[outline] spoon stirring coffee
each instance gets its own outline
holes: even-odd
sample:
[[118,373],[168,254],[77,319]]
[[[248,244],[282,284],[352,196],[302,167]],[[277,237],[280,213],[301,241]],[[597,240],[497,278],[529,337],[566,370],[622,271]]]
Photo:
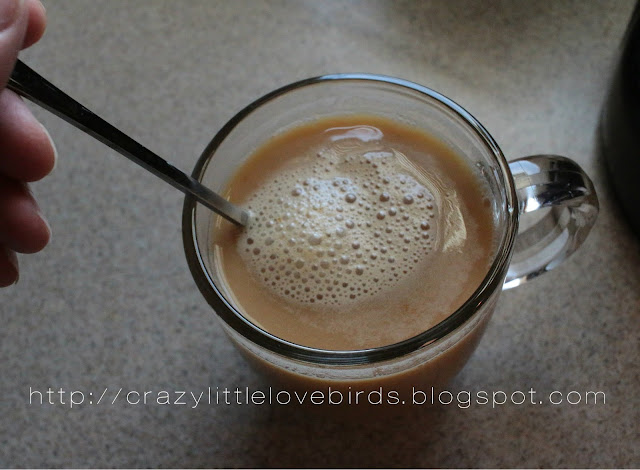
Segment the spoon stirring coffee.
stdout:
[[68,122],[131,160],[186,194],[190,194],[200,203],[237,225],[245,226],[249,219],[249,212],[231,203],[218,194],[212,191],[190,176],[184,173],[83,106],[49,82],[21,61],[17,61],[7,87],[17,93]]

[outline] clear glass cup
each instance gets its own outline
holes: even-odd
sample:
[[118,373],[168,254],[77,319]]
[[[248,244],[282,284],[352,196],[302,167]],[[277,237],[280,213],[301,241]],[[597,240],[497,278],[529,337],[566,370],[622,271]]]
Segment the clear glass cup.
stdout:
[[252,103],[230,120],[211,141],[196,164],[192,175],[214,191],[222,192],[237,169],[265,140],[303,122],[327,116],[361,113],[378,115],[417,127],[438,138],[474,165],[490,190],[498,246],[490,269],[480,286],[466,302],[444,320],[418,335],[398,343],[365,350],[323,350],[292,343],[263,330],[241,314],[226,297],[211,241],[214,214],[187,195],[183,212],[183,240],[189,267],[200,291],[219,317],[226,332],[248,360],[277,384],[288,390],[340,390],[345,393],[360,390],[396,390],[402,396],[414,388],[443,385],[461,369],[475,348],[493,311],[500,292],[523,283],[555,267],[582,243],[595,221],[598,210],[598,201],[591,181],[576,163],[564,157],[544,155],[526,157],[508,163],[493,138],[473,116],[451,100],[428,88],[396,78],[361,74],[344,74],[318,77],[294,83],[272,92]]

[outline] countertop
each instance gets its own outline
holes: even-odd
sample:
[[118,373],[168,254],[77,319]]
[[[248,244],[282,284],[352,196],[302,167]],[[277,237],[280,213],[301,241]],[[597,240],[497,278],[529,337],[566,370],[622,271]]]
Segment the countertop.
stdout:
[[[316,467],[349,466],[425,467],[640,467],[640,243],[621,215],[597,149],[597,124],[618,48],[634,4],[629,0],[526,2],[452,0],[447,2],[389,1],[109,1],[47,0],[49,24],[43,40],[20,55],[27,63],[78,100],[180,168],[189,172],[209,140],[235,112],[265,93],[299,79],[334,72],[368,72],[396,76],[426,85],[454,99],[479,119],[493,135],[509,159],[536,153],[556,153],[574,158],[594,180],[601,208],[596,225],[581,249],[557,269],[521,287],[504,292],[479,348],[448,389],[452,391],[526,391],[533,389],[542,396],[557,390],[566,400],[560,405],[437,406],[429,418],[383,419],[367,426],[308,415],[284,406],[177,404],[128,404],[122,398],[127,391],[206,392],[207,388],[263,387],[263,383],[231,345],[191,277],[181,245],[182,194],[51,114],[32,107],[56,142],[59,159],[53,174],[32,186],[54,232],[50,245],[39,254],[20,257],[22,272],[17,286],[0,291],[0,467]],[[584,404],[589,391],[603,391],[607,403]],[[83,393],[85,403],[69,406],[72,391]]]

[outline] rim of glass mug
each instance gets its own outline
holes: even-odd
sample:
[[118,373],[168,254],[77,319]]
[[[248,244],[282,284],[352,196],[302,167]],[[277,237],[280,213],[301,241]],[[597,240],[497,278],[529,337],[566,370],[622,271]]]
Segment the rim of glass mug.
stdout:
[[234,307],[214,281],[204,262],[205,255],[199,249],[196,231],[196,202],[190,195],[185,198],[182,223],[184,248],[189,267],[200,291],[219,317],[230,327],[243,337],[268,350],[291,358],[324,365],[347,365],[370,364],[401,357],[436,342],[456,330],[471,318],[496,290],[502,290],[518,230],[520,212],[515,184],[509,164],[495,141],[486,129],[466,110],[449,98],[427,87],[405,80],[387,76],[367,74],[332,74],[307,79],[292,83],[269,93],[251,103],[239,112],[218,132],[202,154],[191,175],[199,181],[219,147],[239,123],[256,110],[268,103],[292,91],[320,83],[340,81],[355,81],[376,82],[399,87],[416,94],[426,100],[434,100],[445,107],[474,132],[486,148],[500,170],[496,177],[503,193],[503,209],[506,219],[505,229],[499,236],[495,257],[483,281],[471,296],[455,311],[442,321],[417,335],[397,343],[369,349],[351,350],[326,350],[296,344],[275,336],[254,324]]

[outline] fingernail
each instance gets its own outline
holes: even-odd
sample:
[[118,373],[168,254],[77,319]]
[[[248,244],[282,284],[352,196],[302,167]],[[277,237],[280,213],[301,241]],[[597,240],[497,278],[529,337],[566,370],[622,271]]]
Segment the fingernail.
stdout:
[[12,265],[15,270],[16,274],[16,279],[13,284],[17,284],[19,279],[19,265],[17,255],[14,251],[6,247],[4,247],[8,261]]
[[0,0],[0,31],[7,29],[8,27],[12,25],[18,16],[18,12],[20,11],[22,0]]
[[38,214],[45,225],[47,229],[48,233],[48,242],[50,242],[52,234],[51,226],[45,216],[39,211]]
[[47,219],[42,212],[38,204],[34,194],[30,185],[28,184],[24,184],[25,189],[31,199],[35,210],[38,216],[44,224],[48,232],[48,239],[47,244],[51,240],[52,230],[50,225]]
[[57,165],[58,157],[58,152],[55,143],[48,130],[45,126],[40,123],[39,123],[47,137],[53,150],[54,156],[54,162],[52,167],[51,172],[54,171]]

